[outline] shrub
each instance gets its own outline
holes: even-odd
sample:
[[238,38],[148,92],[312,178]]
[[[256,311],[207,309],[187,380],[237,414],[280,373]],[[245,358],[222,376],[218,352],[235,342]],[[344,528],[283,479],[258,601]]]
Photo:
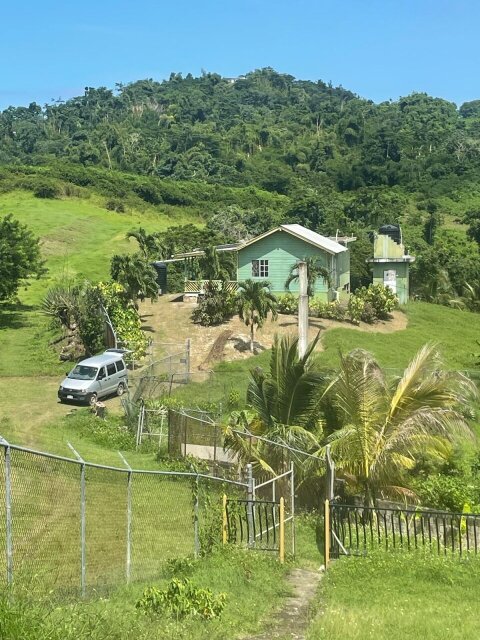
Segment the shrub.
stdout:
[[141,328],[141,321],[137,310],[133,302],[127,299],[123,286],[116,282],[103,283],[101,281],[96,287],[112,322],[120,342],[133,352],[132,356],[136,359],[144,357],[146,353],[148,342],[145,334]]
[[385,287],[381,284],[372,284],[367,287],[362,287],[356,290],[354,295],[359,298],[362,299],[371,306],[376,319],[384,319],[388,318],[388,314],[398,305],[398,298],[389,287]]
[[178,457],[171,456],[161,451],[159,451],[156,456],[156,460],[160,465],[160,466],[163,471],[177,472],[192,472],[209,474],[209,466],[207,461],[201,459],[191,455],[189,455]]
[[135,449],[135,436],[120,422],[118,418],[107,415],[107,419],[104,420],[92,414],[89,409],[84,409],[71,414],[65,418],[65,422],[83,438],[87,439],[99,445],[110,449],[127,451]]
[[141,184],[137,185],[132,189],[138,196],[146,202],[154,205],[161,204],[163,200],[162,196],[159,190],[154,185],[146,183]]
[[205,285],[205,294],[203,298],[194,310],[192,314],[193,321],[204,326],[209,326],[221,324],[232,317],[236,310],[236,295],[226,291],[220,286],[214,285],[211,281]]
[[38,180],[33,190],[34,196],[38,198],[51,199],[55,199],[61,195],[61,190],[57,183],[53,181],[49,180]]
[[228,395],[227,404],[228,408],[233,409],[239,408],[238,407],[240,403],[240,395],[239,391],[235,389],[231,389]]
[[318,298],[312,298],[309,305],[311,314],[316,317],[341,321],[345,320],[347,312],[347,309],[345,305],[339,302],[324,302]]
[[352,294],[349,299],[347,308],[350,321],[354,324],[359,324],[360,322],[365,305],[365,301],[363,299]]
[[422,505],[431,508],[458,512],[462,512],[466,508],[472,507],[480,502],[480,488],[463,476],[451,476],[440,474],[418,479],[415,490],[421,501]]
[[155,587],[150,587],[144,590],[142,598],[137,601],[136,607],[148,614],[165,614],[180,619],[192,616],[207,620],[218,618],[224,609],[227,595],[223,593],[215,594],[209,589],[200,588],[187,578],[179,579],[173,578],[163,591]]
[[375,309],[371,303],[365,300],[361,316],[361,320],[366,323],[371,324],[375,323],[378,319]]
[[287,294],[282,294],[277,297],[278,307],[278,312],[284,314],[296,314],[298,311],[298,297],[291,293],[285,293]]
[[118,199],[109,199],[108,201],[107,199],[105,206],[107,210],[114,211],[121,213],[125,213],[125,207],[122,201]]

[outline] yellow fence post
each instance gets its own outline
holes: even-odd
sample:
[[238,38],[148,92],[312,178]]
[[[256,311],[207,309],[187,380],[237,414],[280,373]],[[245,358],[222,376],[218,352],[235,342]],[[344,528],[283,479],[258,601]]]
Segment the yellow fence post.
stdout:
[[280,563],[284,563],[285,555],[285,518],[284,503],[284,499],[285,498],[281,497],[279,507],[279,557]]
[[330,506],[329,501],[330,500],[326,499],[324,505],[324,564],[326,570],[330,561]]
[[223,545],[227,544],[227,498],[226,494],[223,494],[223,498],[222,519],[222,541]]

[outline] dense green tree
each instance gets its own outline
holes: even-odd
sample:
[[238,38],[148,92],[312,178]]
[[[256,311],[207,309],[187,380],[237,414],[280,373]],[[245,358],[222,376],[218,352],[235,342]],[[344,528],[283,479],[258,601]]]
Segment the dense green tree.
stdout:
[[46,272],[41,254],[39,241],[27,227],[14,218],[11,213],[0,219],[0,302],[10,299],[16,294],[20,286],[27,286],[29,278],[39,278]]

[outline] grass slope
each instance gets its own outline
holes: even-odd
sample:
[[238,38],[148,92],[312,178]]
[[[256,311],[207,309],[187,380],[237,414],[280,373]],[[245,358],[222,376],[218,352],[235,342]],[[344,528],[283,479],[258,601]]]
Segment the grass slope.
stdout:
[[[229,638],[245,637],[256,632],[265,618],[273,611],[287,593],[284,577],[285,569],[268,555],[228,549],[189,565],[175,567],[174,576],[180,578],[185,574],[198,586],[211,589],[215,593],[225,593],[227,597],[225,608],[220,618],[208,622],[194,617],[179,621],[165,615],[147,615],[136,609],[135,604],[142,594],[145,584],[136,584],[115,590],[107,598],[93,598],[89,601],[72,603],[38,598],[26,591],[17,593],[15,598],[10,598],[7,593],[0,592],[0,637],[4,640],[109,640],[168,640],[222,640]],[[163,589],[173,573],[166,570],[149,583]]]
[[321,338],[325,350],[321,355],[321,363],[326,366],[337,366],[340,351],[345,353],[355,348],[363,348],[373,353],[384,367],[395,369],[403,369],[417,350],[427,342],[432,342],[437,344],[449,369],[469,370],[474,368],[474,359],[471,352],[475,350],[475,342],[480,334],[480,314],[476,314],[427,303],[416,302],[406,305],[403,309],[408,317],[408,327],[404,330],[389,334],[361,332],[346,328],[331,329]]
[[473,639],[478,637],[478,575],[480,564],[478,557],[461,558],[457,557],[448,558],[432,556],[428,553],[379,553],[368,557],[346,558],[334,562],[328,571],[319,594],[318,603],[320,614],[312,624],[307,635],[307,640],[363,640],[367,638],[371,640],[403,640],[407,638],[429,640],[447,640]]
[[42,241],[42,250],[48,270],[47,277],[31,282],[30,286],[19,293],[20,304],[5,306],[0,314],[0,341],[2,352],[0,363],[0,376],[59,375],[63,369],[52,350],[48,348],[48,341],[52,336],[48,329],[46,320],[37,308],[49,286],[63,276],[68,276],[96,280],[108,277],[111,256],[116,253],[132,250],[135,244],[124,239],[126,232],[141,225],[149,231],[161,231],[172,225],[198,221],[184,214],[181,207],[174,211],[173,217],[162,215],[152,209],[141,213],[133,210],[123,214],[108,211],[102,206],[103,202],[100,198],[80,199],[41,200],[26,192],[14,192],[0,195],[0,216],[9,213],[28,226]]

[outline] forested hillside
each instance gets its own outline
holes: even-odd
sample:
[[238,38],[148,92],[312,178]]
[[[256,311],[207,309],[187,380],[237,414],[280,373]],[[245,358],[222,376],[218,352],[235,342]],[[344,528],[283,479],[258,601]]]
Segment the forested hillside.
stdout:
[[480,99],[460,106],[419,92],[393,102],[375,104],[342,88],[319,82],[302,81],[266,68],[236,79],[227,79],[207,72],[198,78],[173,73],[168,81],[145,80],[117,86],[115,90],[86,88],[84,96],[52,104],[6,109],[0,116],[0,190],[32,189],[38,197],[77,196],[77,189],[92,190],[106,196],[109,208],[117,209],[143,201],[159,208],[171,205],[192,207],[216,233],[229,240],[281,221],[296,221],[322,233],[353,232],[360,238],[354,246],[353,285],[370,278],[364,261],[372,252],[367,233],[382,223],[401,221],[408,247],[418,258],[413,271],[413,291],[423,299],[478,308],[480,267],[477,243],[480,239]]

